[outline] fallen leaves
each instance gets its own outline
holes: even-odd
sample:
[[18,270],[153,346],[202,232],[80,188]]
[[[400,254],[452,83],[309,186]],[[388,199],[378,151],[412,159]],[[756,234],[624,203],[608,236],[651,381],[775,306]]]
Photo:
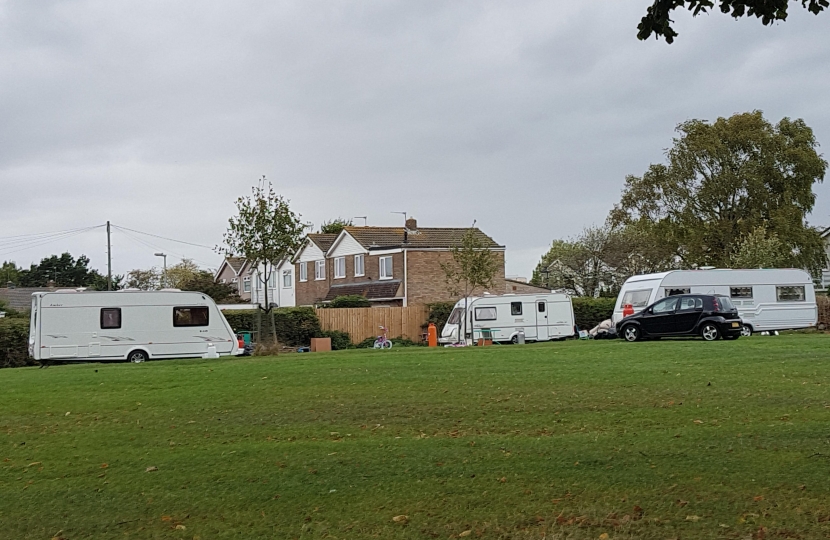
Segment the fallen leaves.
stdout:
[[609,533],[603,533],[599,536],[599,540],[607,540],[610,538],[608,534]]
[[466,530],[458,534],[459,537],[465,537],[469,536],[472,532],[472,530]]
[[760,495],[762,496],[757,496],[753,497],[753,501],[758,502],[762,501],[764,500],[764,496]]
[[697,419],[693,421],[693,423],[698,424],[703,424],[704,422],[704,421]]
[[145,472],[154,472],[159,470],[158,467],[154,466],[150,466],[145,469]]
[[392,522],[404,524],[408,522],[408,516],[404,515],[397,515],[392,518]]
[[100,467],[101,469],[105,469],[109,467],[108,463],[102,463]]
[[701,518],[700,516],[694,515],[687,515],[686,517],[686,521],[696,522],[700,520]]

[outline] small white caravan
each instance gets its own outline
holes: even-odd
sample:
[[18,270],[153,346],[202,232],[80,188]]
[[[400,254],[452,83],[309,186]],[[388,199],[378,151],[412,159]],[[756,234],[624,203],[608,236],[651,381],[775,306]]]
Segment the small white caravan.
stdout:
[[[545,341],[570,337],[574,336],[574,316],[570,295],[559,293],[544,293],[542,294],[523,294],[487,295],[480,297],[471,297],[467,299],[466,326],[466,337],[468,342],[476,343],[479,338],[491,339],[495,342],[517,342],[520,331],[528,341]],[[465,341],[458,336],[465,331],[465,300],[461,299],[457,302],[444,327],[439,342],[444,343],[456,343]]]
[[645,307],[664,297],[680,294],[710,294],[730,297],[744,323],[743,334],[748,335],[754,332],[804,328],[816,325],[818,313],[813,282],[808,272],[797,269],[702,269],[698,270],[681,270],[633,276],[624,283],[616,302],[613,317],[615,323],[621,320],[624,305],[631,304],[636,313]]
[[204,293],[173,290],[149,291],[127,290],[110,292],[68,289],[51,292],[33,293],[29,340],[29,354],[37,360],[46,361],[94,360],[99,361],[126,360],[136,363],[151,359],[176,358],[213,358],[240,353],[234,332],[212,299]]

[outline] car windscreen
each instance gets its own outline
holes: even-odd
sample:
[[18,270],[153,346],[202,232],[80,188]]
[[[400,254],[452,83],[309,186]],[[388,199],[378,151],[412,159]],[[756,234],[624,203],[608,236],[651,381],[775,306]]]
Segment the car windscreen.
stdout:
[[646,289],[644,290],[637,290],[627,291],[623,296],[621,306],[625,306],[627,304],[631,304],[634,308],[645,307],[648,303],[652,290],[650,289]]

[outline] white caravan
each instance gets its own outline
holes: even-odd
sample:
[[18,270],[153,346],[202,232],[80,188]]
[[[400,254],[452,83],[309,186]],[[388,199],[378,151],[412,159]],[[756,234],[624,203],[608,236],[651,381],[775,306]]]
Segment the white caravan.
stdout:
[[[496,342],[517,342],[519,333],[523,332],[528,341],[545,341],[570,337],[574,335],[574,317],[571,299],[568,295],[559,293],[523,294],[488,295],[467,298],[466,331],[467,340],[476,343],[479,338],[488,338]],[[461,299],[457,302],[444,327],[439,342],[444,343],[457,343],[464,340],[459,338],[460,333],[464,332],[465,300]]]
[[174,290],[150,291],[127,290],[110,292],[68,289],[51,292],[33,293],[29,340],[29,354],[37,360],[46,361],[94,360],[99,361],[128,360],[136,363],[151,359],[176,358],[212,358],[240,353],[234,332],[211,298],[203,293]]
[[703,270],[681,270],[633,276],[624,283],[616,302],[613,317],[615,323],[622,319],[623,306],[630,303],[636,312],[664,297],[680,294],[710,294],[730,297],[744,323],[744,335],[764,331],[804,328],[816,325],[818,313],[813,282],[808,272],[796,269],[707,269]]

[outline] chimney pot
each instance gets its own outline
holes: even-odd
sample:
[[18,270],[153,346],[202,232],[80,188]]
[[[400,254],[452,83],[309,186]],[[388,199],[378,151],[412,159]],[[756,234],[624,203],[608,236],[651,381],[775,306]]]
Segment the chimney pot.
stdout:
[[410,231],[416,231],[417,229],[417,219],[411,217],[405,220],[405,228]]

